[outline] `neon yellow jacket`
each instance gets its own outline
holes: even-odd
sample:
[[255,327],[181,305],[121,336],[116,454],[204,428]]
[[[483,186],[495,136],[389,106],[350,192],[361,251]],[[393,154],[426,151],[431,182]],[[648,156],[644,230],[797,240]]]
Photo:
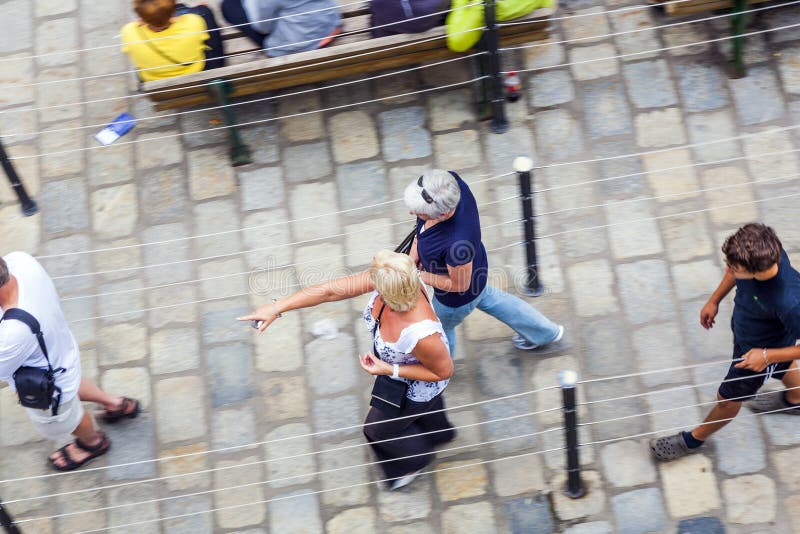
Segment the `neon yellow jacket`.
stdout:
[[[473,47],[479,40],[482,34],[481,28],[485,25],[484,12],[484,5],[477,0],[452,0],[452,10],[448,15],[446,20],[447,44],[450,49],[457,52],[464,52]],[[496,16],[498,21],[504,21],[520,17],[542,7],[549,7],[553,5],[553,0],[496,0]],[[468,31],[474,27],[476,31]]]

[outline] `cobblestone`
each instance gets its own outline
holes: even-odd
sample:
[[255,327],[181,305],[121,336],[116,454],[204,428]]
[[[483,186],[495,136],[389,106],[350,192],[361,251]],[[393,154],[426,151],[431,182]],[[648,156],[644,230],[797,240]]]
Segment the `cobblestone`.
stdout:
[[365,111],[348,111],[333,116],[330,120],[331,145],[335,161],[339,164],[364,159],[372,158],[378,155],[379,148],[376,129],[371,117]]
[[509,521],[510,531],[515,534],[519,534],[531,532],[554,532],[553,519],[548,500],[544,495],[538,495],[532,498],[526,497],[516,499],[506,504]]
[[665,498],[669,510],[672,516],[679,518],[702,514],[720,507],[720,498],[710,460],[702,454],[685,457],[681,462],[666,463],[659,465],[660,469]]
[[284,167],[285,178],[290,182],[303,182],[316,180],[327,176],[331,174],[333,170],[328,143],[323,141],[290,146],[283,151],[282,160],[292,163]]
[[550,70],[541,73],[530,80],[529,98],[533,105],[537,107],[546,107],[569,102],[573,100],[574,96],[574,91],[572,81],[568,72],[564,70]]
[[[267,507],[261,505],[242,508],[238,505],[257,502],[264,500],[264,486],[260,483],[265,479],[261,465],[255,463],[261,459],[257,456],[248,456],[235,460],[228,460],[220,461],[215,464],[216,470],[213,475],[215,488],[225,488],[233,486],[244,486],[234,489],[214,492],[214,507],[220,509],[214,512],[216,524],[221,528],[227,529],[258,525],[264,521],[267,514]],[[286,501],[276,501],[269,503],[270,519],[273,523],[280,524],[286,515],[284,508],[288,505],[296,507],[297,517],[302,517],[310,525],[314,523],[319,514],[304,516],[306,510],[302,510],[306,500],[301,497],[296,499],[290,499]],[[247,469],[235,468],[238,464],[249,464]]]
[[[646,445],[633,441],[622,441],[604,446],[601,451],[600,455],[606,478],[614,487],[630,487],[653,483],[656,479],[656,472],[651,459],[649,450]],[[651,502],[652,496],[637,495],[621,499],[616,498],[612,499],[615,509],[629,506],[629,499],[635,500],[641,498]],[[638,513],[642,513],[643,508],[650,510],[648,506],[631,506]],[[625,523],[619,519],[619,512],[617,512],[618,522]],[[660,518],[663,522],[663,512]],[[660,504],[660,494],[658,500]]]
[[569,58],[573,75],[578,80],[584,81],[616,75],[619,69],[617,59],[604,59],[611,58],[617,55],[613,46],[609,44],[601,44],[592,46],[571,48]]
[[584,92],[584,107],[586,111],[586,119],[588,135],[594,138],[627,134],[632,131],[632,123],[621,84],[615,81],[604,81],[586,84]]
[[632,100],[637,107],[642,108],[658,107],[676,105],[677,97],[673,88],[667,64],[664,60],[656,60],[625,64],[623,70]]
[[678,85],[686,111],[692,112],[714,110],[728,105],[729,101],[725,84],[725,75],[719,67],[701,63],[680,63],[674,66],[678,74]]
[[750,524],[771,522],[775,520],[776,507],[775,486],[773,481],[763,475],[747,475],[726,480],[722,482],[722,491],[726,501],[726,516],[728,521],[735,524]]
[[617,522],[618,532],[622,534],[634,534],[664,531],[666,520],[662,504],[661,492],[656,488],[647,488],[632,491],[615,496],[611,500]]
[[407,159],[415,159],[430,156],[432,151],[430,134],[424,126],[426,118],[425,108],[418,106],[398,108],[380,113],[378,117],[382,138],[383,157],[388,163]]
[[465,127],[475,120],[475,114],[472,102],[472,95],[470,91],[465,89],[447,91],[442,93],[434,93],[430,95],[428,105],[428,113],[431,130],[436,131],[441,131]]
[[492,507],[488,502],[479,502],[471,504],[462,504],[449,507],[442,512],[442,534],[457,534],[464,531],[473,532],[487,532],[492,530],[495,525],[495,519]]
[[778,86],[778,82],[772,70],[761,66],[748,68],[748,77],[729,81],[740,124],[745,125],[750,125],[778,119],[784,115],[785,110]]
[[194,376],[181,376],[183,377],[167,378],[155,383],[155,403],[159,407],[156,418],[159,441],[163,443],[200,438],[206,434],[206,427],[203,406],[204,388],[200,379]]

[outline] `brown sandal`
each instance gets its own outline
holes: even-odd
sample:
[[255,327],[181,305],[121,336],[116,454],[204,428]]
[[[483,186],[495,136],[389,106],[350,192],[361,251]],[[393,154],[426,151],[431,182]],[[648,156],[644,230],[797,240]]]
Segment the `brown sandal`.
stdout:
[[56,471],[71,471],[81,467],[92,460],[107,453],[111,445],[111,441],[104,432],[97,433],[101,436],[101,440],[96,446],[89,446],[85,444],[78,439],[74,439],[74,444],[80,449],[90,454],[80,461],[74,461],[68,452],[69,444],[64,446],[57,451],[66,464],[58,466],[53,458],[48,458],[51,465]]
[[114,423],[124,418],[136,418],[140,411],[140,405],[139,401],[128,397],[123,397],[123,398],[120,408],[115,410],[102,410],[97,414],[105,423]]

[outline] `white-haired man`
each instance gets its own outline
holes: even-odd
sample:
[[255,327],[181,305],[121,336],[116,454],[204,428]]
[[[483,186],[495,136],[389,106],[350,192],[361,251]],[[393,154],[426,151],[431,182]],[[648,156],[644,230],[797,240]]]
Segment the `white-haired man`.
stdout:
[[489,314],[516,330],[513,343],[520,350],[533,350],[558,341],[563,337],[564,327],[551,321],[523,300],[488,284],[488,259],[481,237],[479,214],[474,196],[467,185],[455,172],[436,169],[424,174],[407,186],[404,195],[404,201],[411,214],[417,217],[416,237],[409,255],[420,264],[422,281],[435,289],[434,308],[442,323],[450,343],[451,355],[455,352],[455,328],[476,308]]
[[96,430],[92,416],[83,409],[81,401],[96,402],[105,408],[100,414],[107,423],[138,416],[139,402],[133,399],[109,395],[92,382],[81,378],[80,356],[78,345],[66,322],[54,284],[41,265],[31,256],[22,252],[13,252],[0,259],[0,380],[5,380],[18,394],[37,432],[54,441],[72,433],[76,439],[50,455],[49,460],[54,469],[61,471],[76,469],[92,459],[106,453],[110,447],[110,440],[103,432]]

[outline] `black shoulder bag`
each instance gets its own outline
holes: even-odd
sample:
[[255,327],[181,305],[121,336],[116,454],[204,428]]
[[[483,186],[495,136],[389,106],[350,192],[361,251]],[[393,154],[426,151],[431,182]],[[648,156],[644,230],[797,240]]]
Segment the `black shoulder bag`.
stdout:
[[48,354],[39,322],[29,313],[19,308],[11,308],[5,311],[0,321],[12,319],[25,323],[36,337],[48,365],[47,369],[25,366],[20,367],[12,376],[18,393],[20,404],[24,407],[43,410],[51,409],[53,416],[57,416],[61,398],[61,389],[55,385],[55,374],[61,372],[65,372],[64,368],[53,369]]
[[[370,405],[378,409],[391,418],[400,416],[405,405],[406,395],[408,389],[408,385],[405,381],[393,379],[387,375],[380,375],[376,377],[371,396]],[[375,343],[375,335],[379,328],[380,322],[380,318],[386,306],[384,302],[375,321],[375,325],[372,330],[373,342],[373,354],[378,358],[378,352]]]

